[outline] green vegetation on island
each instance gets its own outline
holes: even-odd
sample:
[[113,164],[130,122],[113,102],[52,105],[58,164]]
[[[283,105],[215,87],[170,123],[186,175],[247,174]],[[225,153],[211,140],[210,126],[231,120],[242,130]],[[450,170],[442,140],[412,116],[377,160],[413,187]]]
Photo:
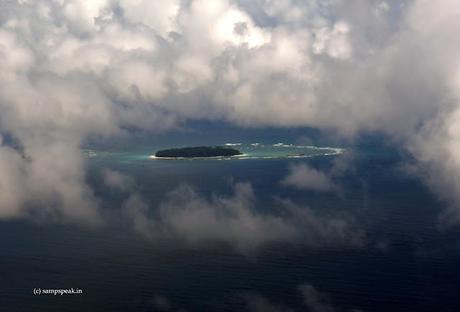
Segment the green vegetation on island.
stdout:
[[198,147],[193,147],[175,148],[162,150],[155,152],[155,157],[182,158],[208,157],[226,157],[238,155],[242,154],[241,152],[235,149],[226,147],[216,146],[200,146]]

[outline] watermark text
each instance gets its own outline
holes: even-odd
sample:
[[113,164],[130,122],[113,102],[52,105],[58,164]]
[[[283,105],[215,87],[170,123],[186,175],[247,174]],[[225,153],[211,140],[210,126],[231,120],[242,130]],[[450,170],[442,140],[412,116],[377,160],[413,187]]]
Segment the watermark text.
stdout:
[[83,290],[78,288],[55,289],[54,289],[34,288],[33,290],[33,294],[36,295],[55,295],[53,296],[60,295],[79,295],[83,294]]

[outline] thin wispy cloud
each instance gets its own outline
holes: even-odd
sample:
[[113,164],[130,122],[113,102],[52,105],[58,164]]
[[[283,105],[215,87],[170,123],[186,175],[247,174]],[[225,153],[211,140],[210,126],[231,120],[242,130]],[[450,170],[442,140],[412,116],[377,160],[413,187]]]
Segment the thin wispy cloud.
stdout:
[[288,175],[281,181],[281,185],[288,187],[292,187],[297,189],[304,190],[322,191],[323,192],[336,190],[337,187],[329,176],[325,173],[314,168],[312,168],[305,164],[301,164],[299,165],[294,165],[290,167]]
[[258,295],[249,295],[245,297],[247,303],[248,311],[253,312],[299,312],[303,311],[314,312],[330,312],[347,311],[354,312],[363,311],[358,309],[348,310],[344,310],[332,303],[327,293],[321,291],[309,283],[305,283],[297,287],[297,289],[303,302],[296,307],[295,308],[289,307],[271,302],[268,298]]
[[148,204],[139,193],[133,193],[123,205],[125,213],[132,223],[134,230],[154,242],[169,239],[192,246],[206,246],[225,245],[243,253],[256,251],[263,247],[278,243],[291,243],[312,248],[317,248],[331,246],[347,248],[362,248],[366,243],[365,231],[357,226],[352,217],[322,215],[307,206],[299,206],[288,200],[276,199],[276,207],[265,212],[257,208],[257,200],[251,185],[247,183],[236,183],[234,187],[234,193],[230,196],[221,196],[214,194],[210,199],[200,195],[188,185],[182,185],[168,194],[166,198],[157,206]]

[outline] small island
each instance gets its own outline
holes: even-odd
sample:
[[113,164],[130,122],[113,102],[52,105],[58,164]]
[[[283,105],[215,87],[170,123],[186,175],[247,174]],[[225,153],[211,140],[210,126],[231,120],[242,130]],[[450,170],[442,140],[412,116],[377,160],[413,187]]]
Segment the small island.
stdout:
[[226,147],[218,146],[200,146],[196,147],[192,147],[176,148],[161,150],[156,152],[155,155],[156,158],[187,158],[222,157],[227,157],[239,155],[242,155],[242,153],[235,149]]

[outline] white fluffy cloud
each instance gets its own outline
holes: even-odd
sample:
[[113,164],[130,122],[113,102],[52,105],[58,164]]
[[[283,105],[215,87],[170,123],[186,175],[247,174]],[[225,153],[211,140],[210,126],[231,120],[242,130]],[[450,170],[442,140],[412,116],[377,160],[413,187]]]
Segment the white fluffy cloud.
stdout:
[[[16,148],[2,146],[1,157],[1,216],[12,216],[36,210],[29,203],[44,203],[46,213],[75,219],[94,218],[97,201],[84,181],[84,163],[79,151],[81,143],[90,136],[111,136],[125,127],[138,127],[151,130],[172,128],[183,119],[223,119],[244,126],[305,126],[334,129],[345,135],[377,130],[390,135],[413,153],[430,184],[454,203],[460,202],[460,165],[458,149],[460,65],[458,59],[460,47],[458,37],[460,4],[456,1],[403,0],[390,2],[351,0],[310,1],[232,0],[201,1],[48,0],[24,1],[5,0],[0,5],[0,132],[14,139]],[[54,162],[45,159],[51,150],[54,156]]]

